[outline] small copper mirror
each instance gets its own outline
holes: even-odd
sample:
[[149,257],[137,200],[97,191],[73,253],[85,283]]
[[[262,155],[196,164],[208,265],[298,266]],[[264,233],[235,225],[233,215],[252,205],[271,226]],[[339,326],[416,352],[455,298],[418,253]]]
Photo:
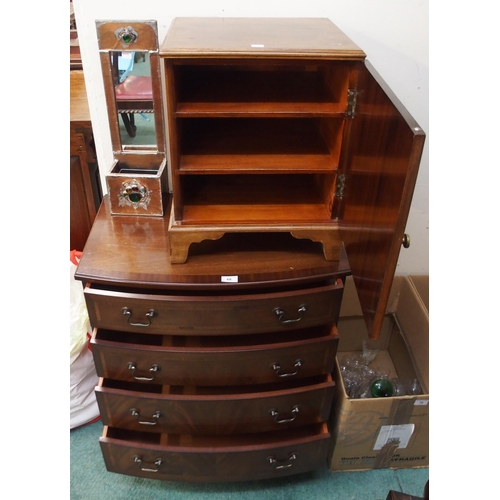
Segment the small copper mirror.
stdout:
[[112,142],[114,151],[154,151],[165,152],[164,141],[157,29],[156,21],[133,22],[125,21],[98,21],[96,24]]
[[157,21],[98,21],[96,24],[114,160],[106,179],[109,194],[110,210],[113,215],[132,215],[161,216],[164,212],[164,194],[168,189],[166,177],[166,144],[164,132],[160,69],[157,30]]

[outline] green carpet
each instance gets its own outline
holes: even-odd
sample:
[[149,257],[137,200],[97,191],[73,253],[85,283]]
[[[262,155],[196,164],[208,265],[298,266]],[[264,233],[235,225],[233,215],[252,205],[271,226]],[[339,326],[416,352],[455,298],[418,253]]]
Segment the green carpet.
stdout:
[[150,480],[107,472],[103,460],[98,440],[102,432],[102,422],[98,422],[72,430],[70,434],[71,457],[70,474],[71,500],[198,500],[202,499],[215,500],[327,500],[385,500],[389,490],[401,491],[407,494],[422,497],[425,483],[429,478],[429,469],[405,469],[393,470],[385,469],[355,472],[329,472],[325,465],[324,470],[284,478],[261,481],[233,483],[192,483]]

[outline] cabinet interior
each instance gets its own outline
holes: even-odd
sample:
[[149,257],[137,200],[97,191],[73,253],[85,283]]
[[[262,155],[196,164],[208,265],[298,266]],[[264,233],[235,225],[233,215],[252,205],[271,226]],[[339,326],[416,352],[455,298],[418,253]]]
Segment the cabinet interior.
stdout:
[[176,221],[186,225],[320,223],[331,222],[334,196],[343,140],[348,91],[355,65],[344,61],[251,59],[247,60],[189,59],[166,59],[167,89],[169,97],[169,125],[171,129],[172,151],[173,193]]
[[342,113],[346,101],[349,64],[321,61],[253,60],[232,60],[230,64],[225,60],[190,59],[186,61],[175,61],[175,84],[178,97],[177,115],[209,113],[211,115],[227,112],[236,113],[260,112],[265,113],[310,113],[315,110],[330,114]]

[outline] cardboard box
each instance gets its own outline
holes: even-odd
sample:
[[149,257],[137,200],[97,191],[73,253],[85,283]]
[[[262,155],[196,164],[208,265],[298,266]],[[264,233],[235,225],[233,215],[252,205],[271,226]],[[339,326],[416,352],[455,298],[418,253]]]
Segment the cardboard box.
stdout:
[[429,275],[412,275],[408,277],[408,278],[415,288],[419,297],[420,297],[427,312],[428,315],[429,311]]
[[331,425],[333,440],[329,458],[330,471],[349,471],[382,468],[398,468],[429,467],[429,335],[428,276],[395,276],[388,308],[381,335],[381,349],[372,363],[376,366],[382,366],[390,372],[390,377],[405,379],[417,378],[422,388],[422,395],[379,398],[349,399],[340,372],[340,363],[345,356],[362,350],[362,340],[366,338],[366,329],[352,280],[347,280],[338,328],[340,338],[334,375],[336,393]]

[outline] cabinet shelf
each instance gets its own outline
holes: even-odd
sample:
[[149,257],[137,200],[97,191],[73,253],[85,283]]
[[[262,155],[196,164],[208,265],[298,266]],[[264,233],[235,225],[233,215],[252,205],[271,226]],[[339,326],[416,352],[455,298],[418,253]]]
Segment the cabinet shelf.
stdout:
[[[272,225],[300,223],[328,223],[331,219],[331,208],[328,203],[328,198],[324,196],[325,176],[306,175],[284,176],[278,174],[270,175],[253,175],[183,176],[182,181],[184,200],[182,225],[221,225],[225,224]],[[330,176],[329,185],[334,185],[335,176]]]
[[259,116],[263,117],[294,116],[341,116],[345,113],[347,90],[348,72],[345,66],[328,65],[323,62],[295,63],[275,61],[234,62],[230,67],[226,64],[182,64],[175,64],[175,78],[178,95],[175,113],[177,117],[228,116]]
[[218,154],[210,155],[181,155],[180,162],[179,174],[223,174],[229,171],[236,173],[261,174],[264,172],[273,173],[281,172],[298,173],[308,173],[312,172],[323,173],[327,173],[332,171],[332,159],[330,155],[326,154],[316,154],[292,155],[280,154],[273,155],[269,154],[253,155],[228,155]]
[[213,116],[227,117],[242,116],[269,117],[277,117],[300,116],[308,117],[321,116],[335,116],[340,117],[345,114],[345,106],[334,103],[306,102],[277,102],[273,103],[265,102],[253,102],[249,103],[229,102],[220,103],[218,102],[201,102],[185,103],[179,103],[175,115],[179,118]]
[[194,173],[244,173],[280,172],[303,173],[314,172],[331,173],[337,168],[340,151],[340,145],[343,126],[343,120],[335,119],[313,119],[291,118],[261,119],[204,118],[200,119],[179,120],[179,174]]

